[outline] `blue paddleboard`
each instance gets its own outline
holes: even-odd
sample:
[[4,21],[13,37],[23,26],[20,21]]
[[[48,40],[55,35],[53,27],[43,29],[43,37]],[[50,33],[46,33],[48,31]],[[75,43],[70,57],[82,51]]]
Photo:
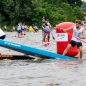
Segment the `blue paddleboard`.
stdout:
[[52,59],[68,59],[75,60],[77,59],[72,57],[66,56],[52,52],[39,49],[28,46],[21,44],[10,42],[4,40],[0,40],[0,46],[14,50],[20,52],[31,55],[35,55],[40,57]]

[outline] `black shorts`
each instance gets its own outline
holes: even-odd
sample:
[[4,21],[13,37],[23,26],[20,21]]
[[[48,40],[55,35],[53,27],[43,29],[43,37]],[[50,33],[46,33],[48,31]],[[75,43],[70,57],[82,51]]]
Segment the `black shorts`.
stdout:
[[5,39],[6,35],[4,35],[0,37],[0,39]]
[[82,46],[82,43],[80,42],[78,42],[72,40],[71,39],[70,44],[74,47],[76,44],[77,46],[78,47]]

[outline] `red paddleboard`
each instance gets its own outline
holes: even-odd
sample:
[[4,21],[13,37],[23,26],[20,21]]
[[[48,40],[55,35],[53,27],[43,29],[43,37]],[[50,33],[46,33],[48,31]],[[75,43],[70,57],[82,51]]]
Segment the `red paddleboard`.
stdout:
[[[57,52],[58,54],[63,54],[64,51],[66,48],[68,44],[70,42],[73,34],[73,30],[69,30],[65,33],[60,28],[66,29],[69,28],[70,26],[73,26],[75,24],[71,22],[64,22],[57,25],[56,27],[56,32],[58,34],[58,36],[61,34],[61,36],[63,36],[64,37],[64,34],[66,34],[68,36],[68,39],[66,41],[65,40],[62,41],[62,40],[58,40],[56,45],[57,46]],[[71,47],[67,54],[66,54],[67,56],[76,56],[79,53],[79,51],[78,49],[77,46]],[[65,38],[66,39],[67,37]],[[58,33],[59,33],[59,34]],[[63,35],[62,35],[63,34]]]

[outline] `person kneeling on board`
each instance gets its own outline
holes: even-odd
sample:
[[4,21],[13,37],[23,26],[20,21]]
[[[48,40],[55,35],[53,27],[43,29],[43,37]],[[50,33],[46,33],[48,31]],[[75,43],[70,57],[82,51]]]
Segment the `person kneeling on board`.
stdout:
[[74,29],[73,30],[73,35],[71,40],[69,44],[68,44],[66,49],[64,50],[63,55],[67,55],[66,54],[69,50],[70,48],[76,45],[77,45],[78,48],[80,53],[80,57],[78,57],[79,60],[82,59],[83,54],[83,50],[82,41],[81,39],[85,39],[86,37],[85,29],[81,27],[81,21],[80,20],[76,20],[75,23],[75,25],[70,27],[66,29],[63,29],[64,33],[65,32],[68,30]]
[[0,28],[0,39],[5,39],[6,36],[3,30]]

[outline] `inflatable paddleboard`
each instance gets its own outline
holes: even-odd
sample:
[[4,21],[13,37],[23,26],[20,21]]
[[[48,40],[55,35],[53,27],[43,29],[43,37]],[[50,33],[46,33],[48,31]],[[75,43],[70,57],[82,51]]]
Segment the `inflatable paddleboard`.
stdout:
[[0,46],[10,49],[23,53],[27,55],[29,54],[29,55],[42,57],[43,58],[56,59],[61,59],[70,60],[68,59],[72,60],[76,60],[76,58],[71,57],[62,55],[57,53],[52,52],[39,49],[29,46],[28,46],[21,44],[10,42],[4,40],[0,40]]

